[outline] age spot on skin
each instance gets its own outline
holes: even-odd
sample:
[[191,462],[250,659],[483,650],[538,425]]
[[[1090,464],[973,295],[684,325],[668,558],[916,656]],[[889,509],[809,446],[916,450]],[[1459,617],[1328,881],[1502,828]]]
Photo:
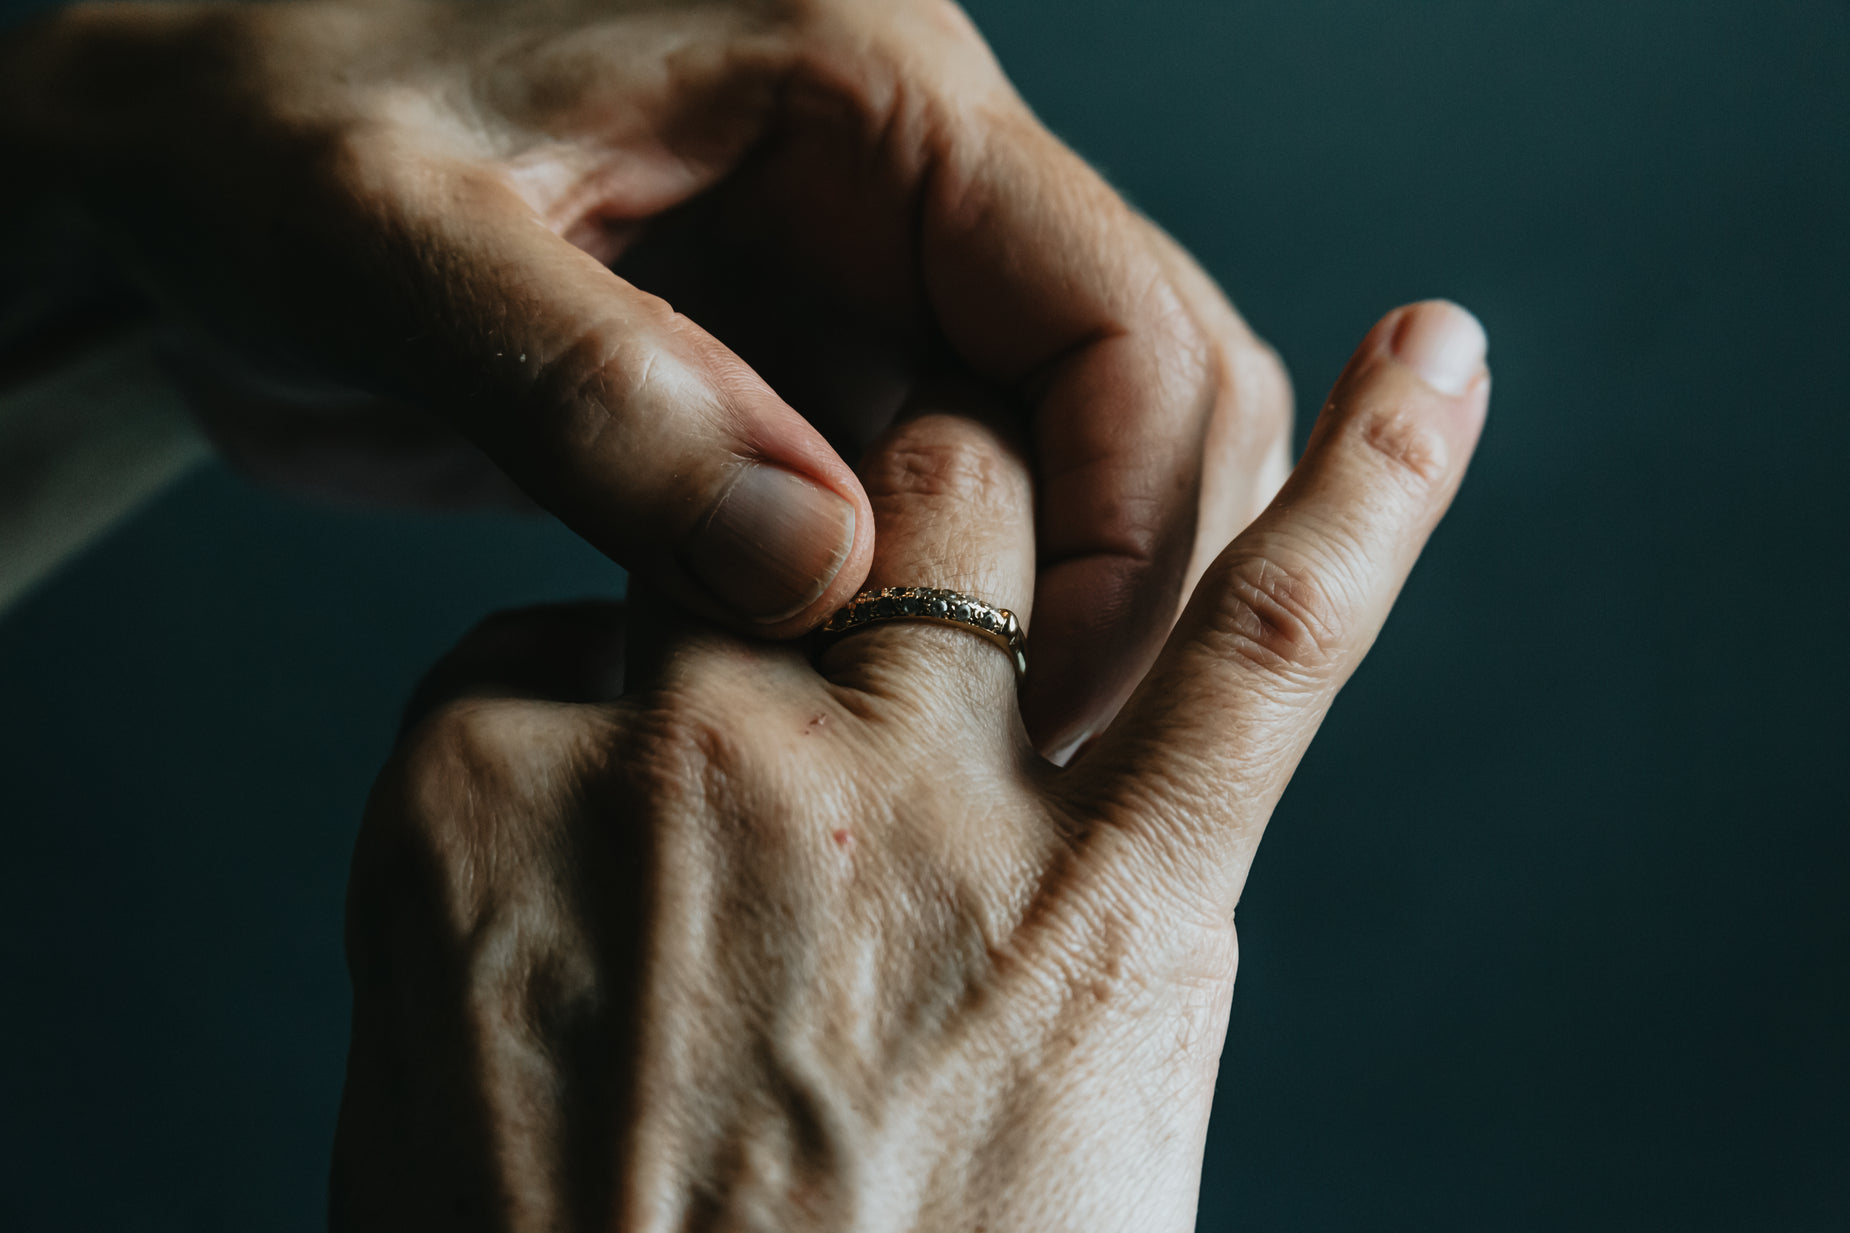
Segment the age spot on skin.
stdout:
[[853,843],[853,835],[849,829],[835,829],[832,833],[832,839],[837,846],[846,849],[851,847]]
[[807,724],[804,732],[805,736],[811,735],[823,728],[827,721],[827,714],[819,713],[812,718]]

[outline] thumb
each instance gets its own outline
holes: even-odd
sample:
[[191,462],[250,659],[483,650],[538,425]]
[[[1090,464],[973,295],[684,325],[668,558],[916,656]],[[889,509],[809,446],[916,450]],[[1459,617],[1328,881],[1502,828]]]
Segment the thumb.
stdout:
[[453,199],[417,222],[416,256],[404,273],[422,339],[404,377],[446,402],[459,426],[534,498],[607,555],[708,616],[777,636],[801,633],[848,600],[867,571],[872,549],[873,519],[859,482],[817,431],[732,352],[661,299],[640,290],[543,226],[511,192],[492,182],[473,187],[481,202],[459,210]]

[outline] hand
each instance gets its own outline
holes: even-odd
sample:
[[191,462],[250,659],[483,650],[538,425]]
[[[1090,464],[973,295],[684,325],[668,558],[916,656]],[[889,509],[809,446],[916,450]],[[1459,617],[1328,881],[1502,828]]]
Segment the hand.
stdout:
[[1027,433],[1039,505],[1037,666],[1023,705],[1042,748],[1069,748],[1104,723],[1148,665],[1198,573],[1283,479],[1290,404],[1281,369],[1198,268],[1033,119],[960,11],[944,0],[725,0],[693,6],[629,0],[79,5],[0,46],[0,148],[38,177],[78,184],[152,289],[214,340],[184,366],[215,435],[257,471],[352,492],[404,486],[449,501],[494,493],[444,435],[458,428],[536,500],[634,573],[710,619],[782,638],[809,630],[859,588],[875,550],[867,495],[817,426],[865,444],[920,371],[963,368],[1011,394]]
[[[507,618],[486,625],[432,678],[429,706],[378,785],[356,853],[349,919],[355,1026],[335,1157],[336,1229],[1190,1229],[1201,1151],[1235,971],[1234,909],[1268,816],[1335,693],[1369,646],[1425,539],[1451,499],[1479,433],[1488,395],[1481,330],[1462,310],[1437,302],[1393,313],[1372,331],[1341,380],[1295,473],[1270,509],[1216,560],[1150,675],[1096,745],[1064,771],[1036,757],[1020,722],[1007,659],[970,633],[920,624],[880,624],[834,641],[813,663],[796,645],[743,641],[714,627],[633,629],[628,691],[613,700],[619,640],[614,610],[592,606]],[[1026,610],[1034,600],[1029,471],[1001,434],[928,402],[875,446],[861,472],[879,525],[874,582],[949,586]]]

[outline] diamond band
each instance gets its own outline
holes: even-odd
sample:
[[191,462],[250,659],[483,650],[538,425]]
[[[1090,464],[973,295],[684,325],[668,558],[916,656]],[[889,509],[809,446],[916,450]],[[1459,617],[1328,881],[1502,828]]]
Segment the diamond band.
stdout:
[[949,589],[920,587],[890,587],[860,592],[821,628],[824,634],[843,634],[886,621],[921,621],[958,627],[980,635],[1009,655],[1018,682],[1026,675],[1025,632],[1012,612]]

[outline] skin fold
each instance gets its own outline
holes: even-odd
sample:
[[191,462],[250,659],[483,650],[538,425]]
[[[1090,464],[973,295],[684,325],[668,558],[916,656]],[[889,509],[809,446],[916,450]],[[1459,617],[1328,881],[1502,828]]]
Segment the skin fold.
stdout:
[[980,381],[1003,397],[1035,488],[1036,593],[1045,612],[1023,714],[1039,749],[1067,752],[1103,726],[1150,664],[1196,577],[1284,479],[1291,407],[1283,371],[1198,266],[1034,119],[961,11],[943,0],[534,0],[286,0],[263,4],[77,4],[0,40],[0,149],[28,194],[75,201],[99,245],[178,325],[169,360],[223,451],[262,477],[323,492],[447,504],[534,501],[679,605],[732,629],[785,639],[810,631],[863,585],[877,550],[870,497],[849,465],[922,383],[950,374]]
[[[627,613],[601,604],[542,610],[490,620],[433,672],[373,796],[354,863],[347,938],[355,993],[352,1050],[335,1154],[332,1225],[339,1230],[1184,1230],[1192,1228],[1204,1136],[1236,971],[1235,909],[1267,819],[1334,696],[1370,645],[1425,540],[1453,497],[1481,429],[1489,395],[1482,330],[1458,307],[1432,301],[1390,314],[1365,339],[1322,412],[1305,456],[1271,506],[1211,562],[1173,634],[1115,722],[1066,769],[1035,752],[1006,657],[968,633],[913,623],[880,624],[827,643],[768,643],[689,616],[646,587]],[[958,385],[923,388],[864,456],[858,474],[878,528],[869,582],[949,586],[1017,610],[1033,634],[1048,614],[1037,580],[1032,466],[1003,400]]]

